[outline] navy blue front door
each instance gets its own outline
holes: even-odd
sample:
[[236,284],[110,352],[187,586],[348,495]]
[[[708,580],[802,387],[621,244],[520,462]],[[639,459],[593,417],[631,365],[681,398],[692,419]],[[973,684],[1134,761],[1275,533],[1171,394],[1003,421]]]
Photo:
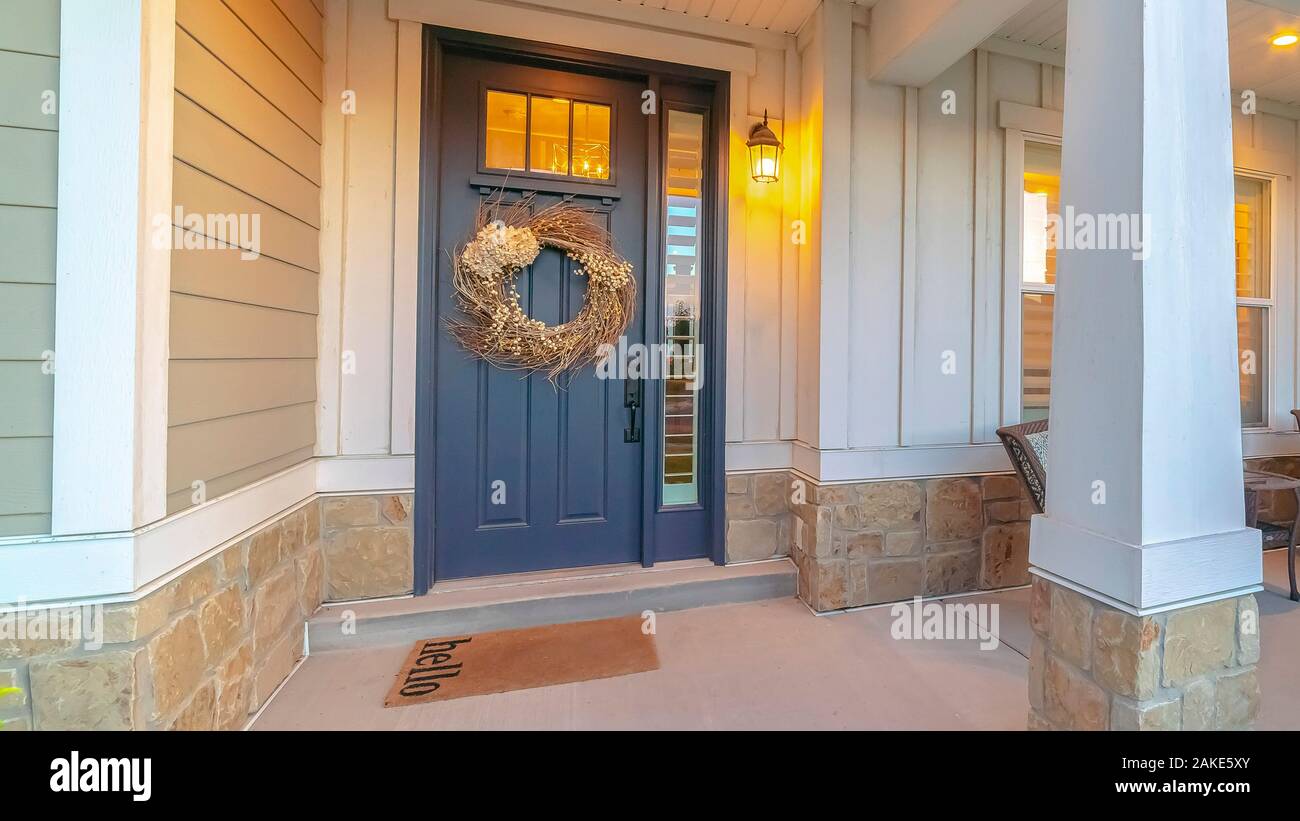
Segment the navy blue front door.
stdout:
[[[592,366],[572,375],[559,390],[542,375],[501,369],[469,356],[448,333],[443,319],[459,315],[450,281],[453,264],[447,251],[471,238],[477,208],[486,197],[520,197],[519,185],[536,192],[535,207],[542,208],[564,198],[591,211],[610,229],[620,253],[634,264],[639,296],[645,294],[648,130],[640,110],[642,83],[506,62],[470,54],[446,53],[441,61],[438,172],[436,339],[434,386],[436,455],[433,499],[435,537],[434,576],[442,579],[642,560],[643,442],[625,442],[629,421],[622,380],[597,378]],[[547,248],[517,279],[526,314],[552,325],[571,319],[582,307],[586,280],[573,274],[574,262]],[[646,314],[642,305],[627,332],[629,344],[643,340]],[[579,167],[587,178],[575,179]]]

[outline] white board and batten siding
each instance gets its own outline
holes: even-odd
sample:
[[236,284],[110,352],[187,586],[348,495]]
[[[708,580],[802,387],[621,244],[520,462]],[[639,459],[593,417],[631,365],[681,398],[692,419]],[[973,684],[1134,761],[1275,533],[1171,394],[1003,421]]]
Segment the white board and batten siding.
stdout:
[[[205,499],[212,499],[314,456],[316,439],[316,371],[320,257],[319,253],[323,72],[323,18],[312,0],[177,0],[173,200],[185,215],[255,215],[260,224],[259,256],[248,260],[235,246],[172,251],[168,405],[167,512],[192,505],[196,482],[202,482]],[[211,244],[207,231],[190,241]],[[241,236],[240,246],[249,247],[252,238]]]
[[51,517],[52,449],[54,377],[42,357],[54,348],[55,256],[58,121],[56,99],[59,77],[60,0],[0,0],[0,466],[0,536],[49,533]]

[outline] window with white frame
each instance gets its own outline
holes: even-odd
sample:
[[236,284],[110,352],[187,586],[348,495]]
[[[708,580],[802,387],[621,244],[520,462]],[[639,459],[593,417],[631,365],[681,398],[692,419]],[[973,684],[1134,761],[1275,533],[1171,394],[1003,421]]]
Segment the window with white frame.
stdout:
[[[1050,394],[1053,301],[1056,278],[1056,251],[1048,237],[1049,215],[1059,213],[1061,149],[1056,143],[1025,141],[1022,178],[1020,306],[1021,316],[1021,422],[1047,419]],[[1240,357],[1240,402],[1243,427],[1267,426],[1270,312],[1273,305],[1271,284],[1270,185],[1267,179],[1240,174],[1235,178],[1234,234],[1235,260],[1234,282],[1237,299],[1238,338]]]

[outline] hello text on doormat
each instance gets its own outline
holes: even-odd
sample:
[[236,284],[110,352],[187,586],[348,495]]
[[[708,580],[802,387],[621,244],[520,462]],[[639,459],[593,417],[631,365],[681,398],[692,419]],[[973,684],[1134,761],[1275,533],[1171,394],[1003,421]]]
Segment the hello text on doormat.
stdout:
[[639,616],[627,617],[428,639],[415,642],[383,703],[386,708],[590,680],[651,671],[660,668],[654,635],[644,634]]

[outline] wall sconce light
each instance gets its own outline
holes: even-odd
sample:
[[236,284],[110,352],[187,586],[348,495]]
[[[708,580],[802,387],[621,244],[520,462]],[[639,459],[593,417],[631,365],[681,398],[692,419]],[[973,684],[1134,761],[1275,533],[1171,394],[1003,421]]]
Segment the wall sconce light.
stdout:
[[765,109],[763,122],[753,126],[746,144],[749,150],[752,177],[755,181],[767,183],[778,181],[781,155],[783,151],[782,144],[768,125],[767,111]]

